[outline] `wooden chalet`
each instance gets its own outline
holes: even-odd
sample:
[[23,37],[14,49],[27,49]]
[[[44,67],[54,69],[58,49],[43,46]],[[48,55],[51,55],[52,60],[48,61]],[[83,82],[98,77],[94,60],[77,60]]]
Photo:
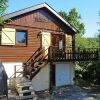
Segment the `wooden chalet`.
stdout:
[[59,86],[71,84],[74,84],[73,77],[74,79],[74,69],[75,65],[74,62],[77,61],[98,60],[99,58],[99,50],[97,49],[87,49],[75,48],[75,35],[77,32],[75,28],[73,27],[66,21],[52,8],[48,5],[48,4],[45,3],[27,8],[8,14],[3,17],[6,21],[6,22],[1,30],[0,37],[0,60],[4,66],[7,72],[9,77],[14,73],[14,66],[16,66],[16,70],[20,68],[18,67],[23,67],[23,75],[31,79],[34,87],[36,91],[47,89],[51,87],[52,86]]

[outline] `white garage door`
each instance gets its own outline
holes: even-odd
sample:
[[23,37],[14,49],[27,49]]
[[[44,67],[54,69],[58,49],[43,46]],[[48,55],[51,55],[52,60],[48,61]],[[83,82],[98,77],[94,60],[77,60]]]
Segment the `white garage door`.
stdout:
[[67,85],[71,83],[70,78],[71,78],[71,74],[70,71],[71,73],[70,69],[71,71],[69,64],[56,64],[56,74],[55,72],[56,76],[56,86],[60,86]]

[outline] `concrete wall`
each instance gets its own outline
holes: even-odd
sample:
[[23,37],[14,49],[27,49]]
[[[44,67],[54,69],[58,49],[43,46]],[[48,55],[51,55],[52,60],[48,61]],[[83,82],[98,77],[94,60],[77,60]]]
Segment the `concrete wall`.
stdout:
[[74,84],[73,77],[74,79],[74,66],[76,66],[72,63],[57,63],[55,64],[56,66],[56,70],[55,74],[56,86],[61,86],[65,85]]
[[38,74],[32,79],[32,83],[35,90],[35,91],[46,90],[44,89],[49,89],[50,79],[50,65],[48,63],[46,66],[42,68]]

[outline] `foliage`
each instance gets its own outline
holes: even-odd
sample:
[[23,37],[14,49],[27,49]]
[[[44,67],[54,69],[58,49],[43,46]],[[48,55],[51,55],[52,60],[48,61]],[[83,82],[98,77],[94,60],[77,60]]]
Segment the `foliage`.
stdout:
[[66,12],[62,11],[59,12],[60,15],[66,20],[74,27],[77,29],[79,34],[83,35],[85,32],[85,26],[82,22],[81,24],[81,14],[80,16],[75,8],[74,8],[72,9],[71,10],[68,14]]
[[[85,33],[85,31],[84,24],[80,22],[81,18],[81,17],[78,13],[74,7],[68,14],[66,12],[62,11],[59,12],[59,14],[73,26],[77,29],[79,34],[76,35],[76,47],[87,48],[100,48],[100,29],[98,32],[97,36],[96,36],[92,38],[86,38],[81,36]],[[75,82],[82,85],[87,84],[87,85],[92,84],[100,84],[100,61],[88,61],[86,62],[82,61],[84,62],[79,61],[81,62],[76,62],[75,72],[75,76],[76,76]]]
[[[76,78],[84,80],[92,84],[100,84],[100,62],[98,61],[90,61],[88,62],[76,62],[76,71],[75,75],[76,73]],[[80,70],[80,68],[81,68],[81,69]]]
[[7,9],[7,4],[8,0],[0,0],[0,24],[3,24],[3,16],[5,13],[6,7]]
[[[75,73],[77,79],[80,81],[81,80],[82,81],[83,79],[85,84],[85,81],[91,84],[100,84],[100,76],[99,78],[100,74],[100,61],[90,61],[86,62],[76,62],[76,66],[75,71],[76,75]],[[86,48],[100,48],[99,41],[98,43],[99,40],[99,38],[100,37],[96,36],[92,38],[87,38],[76,35],[78,36],[75,38],[78,38],[76,42],[77,42],[76,45],[77,43],[77,47]]]
[[99,37],[98,36],[90,38],[88,38],[80,36],[80,34],[77,34],[76,37],[76,47],[87,48],[99,48],[100,46],[99,41]]

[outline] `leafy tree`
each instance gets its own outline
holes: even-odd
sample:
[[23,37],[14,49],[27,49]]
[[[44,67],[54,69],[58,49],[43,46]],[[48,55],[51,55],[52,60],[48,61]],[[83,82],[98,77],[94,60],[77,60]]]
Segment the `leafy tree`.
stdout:
[[74,27],[77,29],[79,34],[82,35],[85,33],[85,26],[81,21],[81,14],[80,16],[75,8],[74,8],[72,9],[71,10],[68,14],[64,11],[60,11],[59,14],[66,20]]
[[[98,37],[99,46],[100,48],[100,29],[98,29],[97,37]],[[100,26],[100,22],[98,22],[99,27]],[[99,18],[100,16],[100,10],[99,12]]]
[[85,47],[86,43],[84,38],[82,38],[82,36],[85,32],[85,26],[81,21],[82,17],[81,19],[81,14],[80,16],[75,8],[74,8],[72,9],[71,10],[69,13],[67,13],[64,11],[60,11],[59,14],[67,21],[74,27],[77,29],[78,35],[77,33],[75,39],[76,37],[76,42],[75,43],[76,47],[81,47],[81,48]]
[[8,0],[0,0],[0,24],[3,24],[4,19],[3,21],[3,16],[5,13],[7,6],[7,4]]

